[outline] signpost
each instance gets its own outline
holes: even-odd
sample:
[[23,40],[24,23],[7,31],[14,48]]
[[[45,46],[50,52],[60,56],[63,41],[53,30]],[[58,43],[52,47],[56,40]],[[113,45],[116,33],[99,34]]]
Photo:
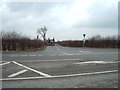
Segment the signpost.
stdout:
[[83,48],[85,45],[85,38],[86,34],[83,34]]

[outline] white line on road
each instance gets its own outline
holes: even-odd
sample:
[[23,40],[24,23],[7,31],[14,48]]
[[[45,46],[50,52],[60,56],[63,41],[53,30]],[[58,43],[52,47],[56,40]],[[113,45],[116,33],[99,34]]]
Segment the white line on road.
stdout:
[[52,77],[49,75],[44,73],[31,68],[19,63],[14,61],[12,61],[13,63],[25,68],[34,72],[40,75],[42,75],[46,77]]
[[41,56],[43,55],[39,55],[37,56]]
[[42,55],[11,55],[11,57],[23,57],[32,56],[30,57],[37,56],[64,56],[68,55],[66,56],[75,55],[81,55],[79,54],[72,54],[66,53],[62,51],[59,51],[63,54],[59,55],[61,54],[54,54]]
[[84,51],[79,51],[81,53]]
[[10,57],[19,57],[19,55],[10,55]]
[[22,70],[16,73],[14,73],[8,76],[9,77],[14,77],[23,73],[27,72],[29,70]]
[[[61,52],[65,55],[71,55],[62,51]],[[72,55],[73,55],[73,54],[72,53]]]
[[[68,55],[66,56],[73,55],[75,54],[70,54],[62,52],[60,52],[64,54],[59,55],[61,54],[50,54],[47,56],[65,56]],[[80,54],[79,53],[79,55],[80,55]]]
[[0,66],[5,65],[10,63],[11,62],[8,62],[0,64]]
[[65,54],[68,55],[75,55],[73,54]]
[[118,72],[118,70],[110,70],[112,71],[108,71],[96,72],[84,73],[77,74],[65,75],[53,76],[54,77],[65,77],[78,76],[83,76],[90,75],[103,74],[109,73]]
[[35,55],[28,55],[31,56],[37,56]]
[[80,58],[76,59],[62,59],[50,60],[33,60],[29,61],[31,60],[19,61],[22,62],[41,62],[52,61],[50,62],[55,61],[61,61],[59,62],[64,61],[76,61],[83,60],[83,58],[79,59]]
[[72,55],[74,54],[69,54],[62,51],[57,47],[56,47],[58,51],[59,51],[65,55]]
[[82,55],[80,54],[72,54],[66,53],[62,51],[61,52],[60,50],[61,54],[54,54],[42,55],[10,55],[10,57],[23,57],[27,56],[25,57],[30,56],[64,56],[68,55],[66,56],[73,55]]
[[88,61],[84,62],[77,62],[72,64],[81,64],[79,65],[84,64],[109,64],[118,63],[120,61]]
[[48,79],[58,78],[62,78],[69,77],[82,76],[93,75],[104,74],[111,73],[115,73],[119,71],[117,70],[113,70],[109,71],[106,71],[98,72],[84,73],[77,74],[65,75],[54,76],[48,77],[30,77],[16,78],[6,78],[0,79],[0,81],[4,80],[2,81],[9,80],[27,80],[40,79],[46,79],[50,78]]
[[23,56],[28,56],[26,55],[20,55]]

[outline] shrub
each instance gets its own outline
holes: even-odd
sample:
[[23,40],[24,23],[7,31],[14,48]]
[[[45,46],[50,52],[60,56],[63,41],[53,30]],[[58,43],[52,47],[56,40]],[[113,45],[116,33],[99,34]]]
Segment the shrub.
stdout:
[[31,39],[27,37],[22,35],[22,34],[17,33],[14,31],[10,32],[1,32],[2,44],[2,50],[16,51],[17,50],[27,50],[31,49],[38,48],[42,47],[44,45],[43,41],[34,39],[34,40]]

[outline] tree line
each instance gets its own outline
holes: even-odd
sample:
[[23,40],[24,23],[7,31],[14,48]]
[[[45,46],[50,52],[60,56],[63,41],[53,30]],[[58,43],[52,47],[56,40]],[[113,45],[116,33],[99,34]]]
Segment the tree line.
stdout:
[[24,36],[21,34],[14,31],[8,32],[3,32],[2,30],[0,39],[2,42],[1,49],[4,51],[8,50],[9,51],[14,51],[27,50],[39,48],[43,46],[44,44],[44,42],[40,40],[36,39],[31,39],[28,37]]
[[95,35],[97,36],[94,36],[86,40],[85,39],[85,43],[84,45],[83,41],[77,40],[73,40],[59,41],[57,43],[63,46],[76,47],[84,47],[82,46],[86,47],[99,48],[119,48],[120,47],[119,44],[120,46],[119,40],[120,42],[120,36],[112,36],[102,37],[99,35]]

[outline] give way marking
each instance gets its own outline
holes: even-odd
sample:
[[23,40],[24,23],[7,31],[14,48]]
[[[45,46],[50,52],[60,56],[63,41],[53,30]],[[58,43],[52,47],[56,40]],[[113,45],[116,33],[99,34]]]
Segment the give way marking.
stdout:
[[23,73],[27,72],[29,70],[22,70],[16,73],[14,73],[8,76],[9,77],[14,77]]
[[10,63],[11,62],[7,62],[0,64],[0,66],[2,66]]
[[27,69],[36,73],[45,77],[50,77],[52,76],[44,73],[31,68],[19,63],[14,61],[11,61],[15,64],[18,65]]

